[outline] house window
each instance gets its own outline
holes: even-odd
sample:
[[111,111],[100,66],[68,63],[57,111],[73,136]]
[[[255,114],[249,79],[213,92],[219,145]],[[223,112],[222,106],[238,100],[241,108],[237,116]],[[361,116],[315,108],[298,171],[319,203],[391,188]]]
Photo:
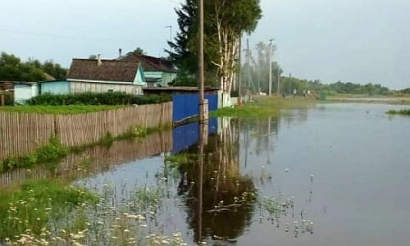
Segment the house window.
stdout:
[[136,88],[135,90],[135,94],[138,95],[140,94],[140,92],[139,88]]
[[112,88],[110,88],[106,91],[109,92],[114,92],[114,89]]

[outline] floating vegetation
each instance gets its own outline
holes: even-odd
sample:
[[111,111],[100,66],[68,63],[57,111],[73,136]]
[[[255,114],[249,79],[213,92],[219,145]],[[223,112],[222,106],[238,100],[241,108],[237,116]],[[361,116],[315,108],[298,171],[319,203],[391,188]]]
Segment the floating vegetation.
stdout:
[[410,109],[406,109],[408,110],[391,110],[387,112],[387,114],[396,115],[405,115],[410,116]]
[[[260,213],[259,222],[263,223],[264,219],[271,222],[272,225],[276,225],[277,228],[283,228],[286,233],[292,232],[294,237],[298,237],[300,233],[306,233],[313,234],[313,222],[310,220],[304,218],[304,213],[303,209],[300,213],[300,218],[301,219],[297,220],[298,217],[295,213],[295,199],[293,196],[287,199],[282,200],[273,196],[267,196],[262,198],[258,201],[258,205]],[[282,221],[289,221],[285,223]],[[284,226],[282,224],[284,223]]]

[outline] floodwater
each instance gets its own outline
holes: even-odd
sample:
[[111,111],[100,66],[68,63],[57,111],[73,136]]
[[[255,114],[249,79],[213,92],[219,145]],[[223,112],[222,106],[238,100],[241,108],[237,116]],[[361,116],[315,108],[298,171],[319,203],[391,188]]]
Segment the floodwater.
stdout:
[[[201,240],[209,245],[356,245],[367,246],[408,245],[410,240],[409,228],[410,220],[410,150],[410,117],[389,116],[384,113],[390,109],[401,109],[398,105],[366,104],[320,104],[313,108],[287,111],[279,118],[264,120],[213,119],[210,123],[202,170],[197,163],[182,166],[174,172],[169,171],[169,164],[164,161],[168,154],[198,153],[198,148],[195,144],[198,138],[198,126],[194,124],[174,129],[171,153],[164,153],[144,159],[133,160],[78,182],[91,187],[102,187],[108,182],[118,188],[118,194],[122,190],[140,186],[163,186],[163,199],[152,226],[162,233],[170,235],[178,230],[190,246]],[[273,211],[269,204],[275,204]]]

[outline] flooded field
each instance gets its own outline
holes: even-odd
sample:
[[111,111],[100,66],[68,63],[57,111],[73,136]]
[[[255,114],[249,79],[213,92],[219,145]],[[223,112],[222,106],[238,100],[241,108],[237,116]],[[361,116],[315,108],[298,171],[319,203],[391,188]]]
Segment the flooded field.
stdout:
[[[198,126],[194,124],[175,129],[172,134],[172,150],[159,153],[148,158],[129,160],[108,170],[76,182],[99,192],[106,192],[108,186],[116,198],[112,202],[113,206],[124,203],[136,196],[146,199],[147,233],[158,233],[170,236],[178,231],[186,243],[192,245],[200,241],[212,245],[369,245],[406,245],[410,239],[408,232],[410,196],[407,190],[410,185],[409,146],[410,140],[410,118],[397,116],[391,117],[385,114],[387,110],[400,108],[400,106],[361,104],[326,104],[303,110],[288,110],[281,118],[265,120],[214,119],[210,122],[208,139],[204,151],[203,168],[198,163]],[[175,157],[172,164],[169,156]]]

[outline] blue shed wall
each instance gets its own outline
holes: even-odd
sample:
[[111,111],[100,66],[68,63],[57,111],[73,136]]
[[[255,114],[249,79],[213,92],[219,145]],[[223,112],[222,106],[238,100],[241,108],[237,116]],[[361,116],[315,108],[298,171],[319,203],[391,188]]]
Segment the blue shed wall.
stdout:
[[69,82],[67,81],[56,81],[54,82],[45,82],[41,83],[41,94],[47,93],[56,94],[68,94],[70,93],[70,89]]
[[[181,95],[173,95],[173,121],[176,122],[186,118],[198,115],[199,109],[199,95],[197,94],[183,94]],[[218,96],[216,95],[205,95],[205,99],[208,99],[208,110],[211,111],[218,109]]]

